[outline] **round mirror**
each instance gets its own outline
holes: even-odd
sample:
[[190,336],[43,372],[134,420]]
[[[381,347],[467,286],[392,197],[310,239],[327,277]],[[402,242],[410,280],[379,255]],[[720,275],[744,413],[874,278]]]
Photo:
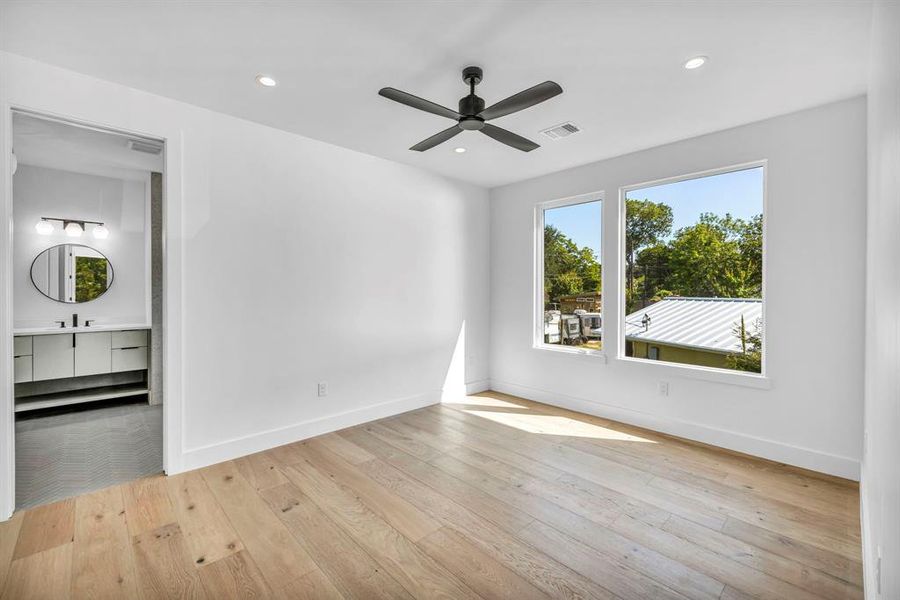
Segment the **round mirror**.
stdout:
[[76,244],[61,244],[44,250],[34,260],[31,267],[31,279],[37,290],[52,300],[67,303],[81,303],[93,300],[103,295],[113,283],[113,268],[108,258],[96,250],[87,246]]

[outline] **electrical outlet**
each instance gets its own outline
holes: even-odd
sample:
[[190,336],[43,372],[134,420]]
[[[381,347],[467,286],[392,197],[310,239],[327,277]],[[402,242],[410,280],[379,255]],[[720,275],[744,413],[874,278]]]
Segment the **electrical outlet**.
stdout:
[[669,383],[665,381],[659,381],[658,384],[658,394],[661,396],[669,396]]
[[876,591],[879,597],[882,595],[882,558],[881,545],[877,546],[876,555],[877,555],[875,569]]
[[317,389],[317,395],[320,397],[324,397],[328,395],[328,386],[327,382],[319,382]]

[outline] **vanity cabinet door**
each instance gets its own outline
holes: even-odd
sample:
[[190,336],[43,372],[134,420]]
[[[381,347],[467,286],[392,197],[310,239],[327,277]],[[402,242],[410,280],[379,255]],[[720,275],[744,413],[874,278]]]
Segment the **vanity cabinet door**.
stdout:
[[33,336],[33,380],[37,381],[70,377],[74,376],[74,341],[73,334],[53,334]]
[[102,374],[111,372],[111,332],[92,332],[75,334],[74,367],[75,376]]
[[14,358],[14,383],[33,382],[32,355],[27,355],[25,356],[18,356]]

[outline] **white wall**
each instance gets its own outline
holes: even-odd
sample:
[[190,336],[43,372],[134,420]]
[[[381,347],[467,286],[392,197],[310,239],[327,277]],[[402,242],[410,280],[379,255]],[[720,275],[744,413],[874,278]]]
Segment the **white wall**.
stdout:
[[[489,281],[488,192],[412,168],[0,52],[0,103],[70,116],[166,139],[166,376],[167,461],[169,470],[176,472],[325,431],[438,401],[461,330],[465,324],[464,379],[476,386],[487,378]],[[0,123],[6,152],[0,160],[0,200],[8,201],[9,114]],[[0,336],[7,335],[10,322],[8,298],[0,295]],[[9,377],[11,345],[4,343],[0,377]],[[328,381],[329,396],[316,398],[316,383]],[[3,463],[11,470],[9,443],[1,446]],[[6,397],[0,418],[8,417],[11,401]],[[0,228],[0,245],[8,243],[6,228]],[[0,268],[0,291],[9,286]],[[8,420],[2,434],[12,433]]]
[[[863,547],[867,598],[900,598],[900,436],[900,274],[900,137],[900,3],[878,0],[873,15],[870,88],[868,95],[868,195],[866,359],[864,428],[867,434],[867,447],[863,457],[861,492],[863,519]],[[881,557],[881,594],[877,580],[879,553]]]
[[[14,298],[13,318],[15,327],[51,326],[56,319],[70,321],[73,313],[79,313],[80,324],[89,319],[96,319],[98,323],[132,324],[149,323],[147,312],[147,287],[149,280],[147,257],[148,231],[145,227],[147,208],[146,182],[108,178],[20,164],[13,178],[14,234],[13,280]],[[61,303],[47,298],[32,285],[30,271],[32,262],[38,254],[55,245],[67,243],[82,244],[96,249],[108,258],[113,267],[113,283],[107,292],[97,299],[87,303],[75,304]],[[42,216],[95,220],[102,220],[111,232],[108,238],[99,240],[92,237],[89,229],[82,237],[75,239],[66,236],[59,222],[54,222],[55,232],[48,236],[38,234],[34,226]],[[102,196],[102,215],[99,209]]]
[[[492,299],[491,380],[493,388],[846,477],[858,478],[862,425],[866,159],[866,106],[863,97],[837,103],[588,165],[491,190]],[[618,190],[623,186],[753,161],[768,158],[766,298],[768,388],[761,389],[682,376],[684,369],[615,359],[615,350],[608,350],[609,364],[600,359],[533,348],[534,212],[536,203],[596,191],[606,192],[603,219],[604,281],[604,346],[618,348],[617,318],[619,286],[615,261],[618,241]],[[657,382],[670,381],[669,397],[658,396]]]

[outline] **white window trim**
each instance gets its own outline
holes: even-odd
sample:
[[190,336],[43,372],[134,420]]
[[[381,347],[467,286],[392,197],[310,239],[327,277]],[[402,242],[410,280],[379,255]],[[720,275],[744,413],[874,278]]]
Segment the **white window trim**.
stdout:
[[[619,197],[617,219],[619,241],[617,255],[617,270],[619,301],[615,325],[618,337],[615,359],[623,364],[637,365],[651,369],[654,376],[664,376],[681,377],[767,389],[771,387],[767,366],[767,319],[766,315],[767,295],[768,236],[767,231],[768,207],[768,159],[753,161],[628,185],[619,188]],[[629,191],[750,169],[763,167],[762,251],[763,255],[762,280],[762,324],[761,337],[763,349],[760,374],[741,371],[630,357],[625,355],[625,292],[626,288],[625,243],[625,200]]]
[[[604,191],[598,191],[537,203],[535,207],[534,216],[534,262],[535,268],[533,278],[534,299],[533,310],[533,348],[537,350],[554,352],[564,354],[592,357],[605,363],[607,359],[605,340],[602,350],[587,349],[568,346],[544,343],[544,328],[543,324],[544,314],[543,292],[544,272],[544,211],[551,209],[593,202],[601,201],[601,221],[600,226],[601,250],[598,259],[601,265],[601,288],[606,291],[606,270],[604,266],[603,223],[603,213]],[[606,322],[604,316],[604,329]]]

